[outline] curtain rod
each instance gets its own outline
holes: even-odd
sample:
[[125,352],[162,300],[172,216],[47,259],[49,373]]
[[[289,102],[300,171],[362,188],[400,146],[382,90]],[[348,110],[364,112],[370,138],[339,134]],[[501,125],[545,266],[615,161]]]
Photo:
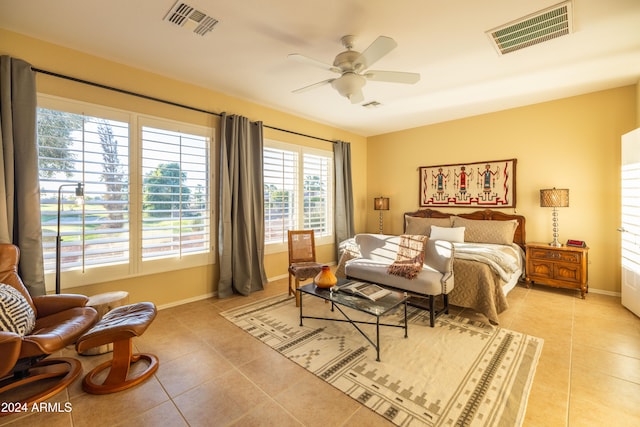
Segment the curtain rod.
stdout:
[[[32,71],[76,82],[100,88],[153,101],[202,113],[209,114],[221,117],[222,114],[175,102],[151,96],[94,82],[54,72],[32,67]],[[274,130],[323,141],[333,143],[337,143],[335,141],[298,132],[263,124],[264,127]]]

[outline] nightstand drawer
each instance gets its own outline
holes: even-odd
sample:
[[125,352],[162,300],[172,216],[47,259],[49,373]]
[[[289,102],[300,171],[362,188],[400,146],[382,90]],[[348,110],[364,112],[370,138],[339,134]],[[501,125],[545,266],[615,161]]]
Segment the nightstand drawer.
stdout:
[[582,253],[578,252],[569,252],[554,250],[532,248],[534,249],[530,249],[531,253],[530,254],[531,259],[549,260],[580,264],[582,263]]
[[554,267],[554,275],[553,275],[555,279],[579,284],[582,283],[582,276],[581,272],[582,268],[580,265],[572,266],[574,265],[559,264],[555,264]]

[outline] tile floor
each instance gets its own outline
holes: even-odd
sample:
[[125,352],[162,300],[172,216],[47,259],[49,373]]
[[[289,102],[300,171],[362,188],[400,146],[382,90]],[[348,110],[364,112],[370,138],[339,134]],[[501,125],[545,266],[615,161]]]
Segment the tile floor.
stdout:
[[[87,395],[81,389],[79,380],[49,401],[71,405],[71,412],[47,412],[0,417],[0,425],[23,426],[115,426],[120,425],[161,426],[389,426],[389,422],[281,356],[218,315],[222,311],[255,299],[286,292],[286,279],[269,284],[265,290],[246,297],[236,297],[224,300],[210,299],[162,310],[144,335],[134,341],[138,351],[155,353],[160,359],[160,368],[153,378],[128,391],[102,396]],[[519,285],[508,296],[510,308],[500,316],[501,326],[544,338],[545,342],[528,403],[524,426],[640,426],[640,320],[621,306],[619,298],[590,293],[584,301],[577,292],[535,286],[531,290]],[[111,355],[81,357],[85,372]],[[475,317],[469,310],[462,310],[462,315]]]

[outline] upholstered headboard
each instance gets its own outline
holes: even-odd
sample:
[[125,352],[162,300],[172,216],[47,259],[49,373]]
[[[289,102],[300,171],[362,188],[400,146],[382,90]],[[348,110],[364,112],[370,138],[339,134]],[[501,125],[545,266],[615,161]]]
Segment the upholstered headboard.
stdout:
[[[525,217],[520,215],[513,215],[504,213],[499,211],[488,210],[477,211],[470,213],[447,213],[429,209],[424,209],[413,212],[406,212],[403,218],[409,216],[423,218],[448,218],[455,216],[467,219],[474,220],[505,221],[513,220],[517,221],[517,226],[514,233],[514,243],[518,244],[524,251],[526,243]],[[403,228],[406,232],[407,221],[405,219]]]

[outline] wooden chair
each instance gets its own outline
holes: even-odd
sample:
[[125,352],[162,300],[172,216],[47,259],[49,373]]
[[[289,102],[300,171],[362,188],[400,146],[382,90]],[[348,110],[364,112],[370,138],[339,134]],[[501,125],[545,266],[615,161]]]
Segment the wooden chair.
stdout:
[[[288,230],[288,243],[289,265],[288,271],[289,275],[289,295],[295,294],[296,300],[296,306],[299,306],[300,300],[300,296],[297,290],[300,285],[300,281],[314,278],[321,270],[323,264],[316,262],[314,230]],[[295,277],[295,289],[292,285]]]

